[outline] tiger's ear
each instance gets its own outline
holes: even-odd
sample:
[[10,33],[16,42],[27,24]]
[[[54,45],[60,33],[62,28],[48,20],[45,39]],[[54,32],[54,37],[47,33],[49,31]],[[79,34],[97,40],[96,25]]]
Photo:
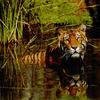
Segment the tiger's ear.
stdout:
[[65,33],[63,29],[61,28],[57,28],[56,31],[55,35],[58,36],[63,35]]
[[79,33],[83,34],[87,42],[88,40],[87,41],[86,30],[86,25],[82,24],[81,24],[79,28],[79,29],[81,32]]
[[86,30],[86,25],[82,24],[81,24],[79,28],[79,30],[83,31],[84,33]]

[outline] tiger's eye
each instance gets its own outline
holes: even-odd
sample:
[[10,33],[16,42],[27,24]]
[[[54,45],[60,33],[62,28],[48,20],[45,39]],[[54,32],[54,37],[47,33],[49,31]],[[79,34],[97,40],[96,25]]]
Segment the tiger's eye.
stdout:
[[80,40],[81,37],[80,34],[76,34],[76,39],[79,40]]

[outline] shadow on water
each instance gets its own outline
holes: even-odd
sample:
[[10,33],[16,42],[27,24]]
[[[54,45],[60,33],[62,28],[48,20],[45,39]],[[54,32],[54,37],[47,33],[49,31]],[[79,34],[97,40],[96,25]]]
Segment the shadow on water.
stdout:
[[[60,98],[57,98],[56,95],[56,91],[59,86],[59,80],[55,72],[54,72],[50,69],[46,69],[44,63],[43,65],[33,64],[26,64],[21,61],[20,62],[20,70],[15,67],[14,65],[13,59],[9,59],[9,64],[6,64],[6,66],[2,68],[2,67],[0,69],[0,100],[100,100],[100,58],[100,47],[98,48],[93,48],[93,46],[88,46],[85,58],[85,68],[87,79],[89,86],[87,90],[87,97],[74,97],[68,96],[66,95]],[[92,44],[95,45],[99,46],[100,41],[94,40],[93,39]],[[3,65],[4,59],[2,55],[0,55],[0,66],[1,66]]]

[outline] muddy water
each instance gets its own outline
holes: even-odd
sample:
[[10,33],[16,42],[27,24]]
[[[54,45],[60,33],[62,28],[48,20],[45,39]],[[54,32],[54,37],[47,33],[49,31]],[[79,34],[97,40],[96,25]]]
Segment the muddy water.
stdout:
[[[93,45],[88,45],[87,50],[85,57],[85,62],[84,60],[85,66],[86,78],[89,85],[88,89],[87,90],[87,96],[85,97],[76,97],[66,96],[66,95],[60,98],[57,98],[56,95],[56,91],[59,86],[59,80],[55,72],[54,72],[50,69],[46,69],[45,66],[45,64],[41,65],[35,64],[37,65],[31,64],[25,64],[22,62],[20,62],[20,70],[16,69],[13,64],[11,58],[9,61],[9,65],[1,69],[0,70],[0,100],[100,100],[100,40],[91,40],[91,44]],[[0,58],[0,65],[2,65],[2,55]]]

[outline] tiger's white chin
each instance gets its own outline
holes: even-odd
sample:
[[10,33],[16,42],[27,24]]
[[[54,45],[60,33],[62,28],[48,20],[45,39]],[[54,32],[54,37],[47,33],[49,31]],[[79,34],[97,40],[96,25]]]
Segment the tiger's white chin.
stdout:
[[73,58],[79,58],[80,56],[80,54],[76,53],[75,53],[70,56]]

